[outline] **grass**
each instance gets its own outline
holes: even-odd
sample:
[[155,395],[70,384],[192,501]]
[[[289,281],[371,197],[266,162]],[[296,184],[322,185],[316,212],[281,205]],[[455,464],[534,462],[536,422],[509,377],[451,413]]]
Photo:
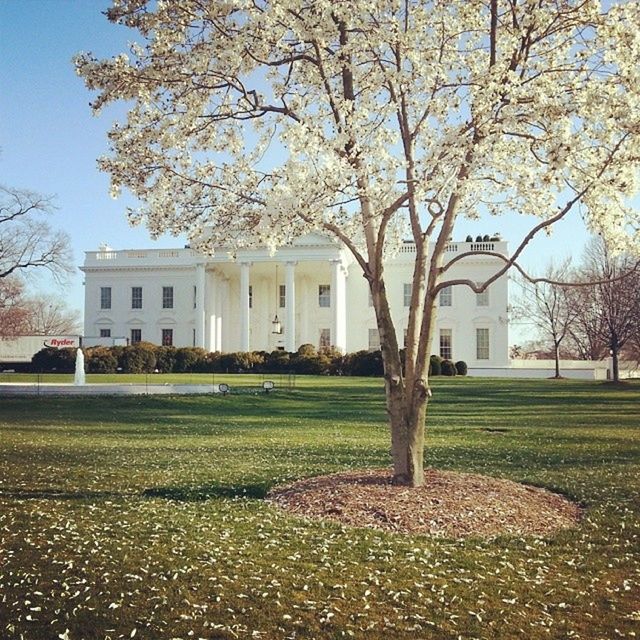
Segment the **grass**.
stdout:
[[[455,378],[435,380],[427,434],[427,464],[440,468],[482,473],[555,489],[586,505],[586,515],[579,529],[546,539],[504,537],[493,540],[454,541],[392,535],[293,518],[274,509],[262,499],[271,486],[308,476],[356,468],[388,466],[389,442],[380,380],[297,378],[293,389],[222,396],[65,397],[3,398],[0,405],[0,638],[98,638],[465,638],[507,639],[635,637],[640,621],[640,384],[614,385],[571,381],[516,381]],[[237,389],[247,378],[219,377]]]

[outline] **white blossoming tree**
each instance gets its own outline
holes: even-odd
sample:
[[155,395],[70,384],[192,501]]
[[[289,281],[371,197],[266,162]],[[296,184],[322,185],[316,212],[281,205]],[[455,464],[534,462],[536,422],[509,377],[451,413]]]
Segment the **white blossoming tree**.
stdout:
[[[129,213],[133,222],[144,222],[152,234],[187,232],[193,245],[205,252],[218,243],[237,248],[257,244],[279,246],[314,230],[335,236],[352,252],[370,286],[381,341],[396,483],[423,484],[424,430],[428,398],[428,359],[435,318],[434,302],[441,288],[459,284],[480,292],[511,268],[521,269],[518,260],[529,241],[578,208],[587,226],[614,246],[627,249],[638,240],[638,213],[628,204],[638,185],[640,118],[640,7],[635,0],[604,10],[592,0],[159,0],[116,0],[107,15],[110,20],[137,29],[142,36],[129,52],[104,61],[82,53],[74,61],[88,88],[95,91],[94,110],[119,100],[130,106],[126,122],[114,125],[110,133],[111,154],[99,163],[111,176],[113,194],[126,187],[142,205]],[[459,253],[447,263],[442,256],[458,219],[483,213],[537,216],[536,223],[509,257],[494,253],[504,266],[482,284],[449,277],[449,268],[471,254]],[[385,288],[385,257],[404,236],[413,240],[416,248],[404,370]]]

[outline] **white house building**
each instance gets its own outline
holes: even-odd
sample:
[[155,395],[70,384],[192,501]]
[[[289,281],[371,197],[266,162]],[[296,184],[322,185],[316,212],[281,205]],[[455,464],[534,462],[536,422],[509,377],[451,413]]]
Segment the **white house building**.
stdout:
[[[175,249],[114,250],[103,245],[98,252],[87,252],[83,269],[85,276],[85,337],[127,338],[131,344],[143,340],[158,344],[202,347],[208,351],[294,350],[308,342],[318,347],[333,346],[345,352],[378,348],[379,340],[367,283],[350,253],[341,244],[319,235],[309,235],[271,255],[267,249],[242,250],[232,257],[224,248],[206,257],[189,248]],[[471,367],[508,367],[508,280],[504,275],[480,295],[462,286],[440,292],[436,333],[431,351],[455,360],[465,360]],[[415,246],[407,241],[386,265],[387,290],[397,330],[404,333],[408,317]],[[495,258],[480,254],[461,261],[451,268],[450,278],[464,277],[482,283],[503,264]],[[446,251],[452,256],[461,251],[495,250],[506,254],[507,246],[502,240],[478,242],[451,242]]]

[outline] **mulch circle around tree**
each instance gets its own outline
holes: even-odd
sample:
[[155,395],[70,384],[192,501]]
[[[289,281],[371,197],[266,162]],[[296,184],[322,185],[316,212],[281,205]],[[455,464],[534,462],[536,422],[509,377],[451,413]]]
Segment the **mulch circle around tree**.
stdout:
[[348,526],[365,527],[398,533],[424,535],[459,539],[469,537],[489,538],[501,535],[530,536],[544,537],[563,529],[576,527],[580,520],[583,509],[563,496],[547,490],[518,483],[481,475],[426,469],[424,487],[414,488],[392,484],[390,469],[349,472],[306,479],[271,491],[266,498],[286,511],[301,517],[331,520]]

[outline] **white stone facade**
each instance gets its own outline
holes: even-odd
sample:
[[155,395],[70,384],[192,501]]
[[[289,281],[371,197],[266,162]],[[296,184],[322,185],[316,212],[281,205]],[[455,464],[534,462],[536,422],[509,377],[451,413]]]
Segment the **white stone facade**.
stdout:
[[[302,344],[334,346],[346,353],[378,346],[374,312],[369,303],[369,289],[359,267],[344,247],[322,236],[311,235],[270,255],[266,249],[244,250],[232,257],[223,249],[206,258],[189,248],[180,249],[118,250],[102,247],[100,251],[85,253],[85,336],[121,337],[177,346],[200,346],[210,351],[295,350]],[[431,351],[476,366],[506,366],[508,362],[508,279],[503,276],[489,287],[487,294],[477,295],[467,287],[458,286],[441,296],[436,330]],[[401,345],[407,321],[414,245],[406,242],[386,266],[387,290]],[[452,266],[447,278],[469,278],[479,283],[492,275],[502,263],[495,258],[478,254]],[[453,257],[457,252],[491,250],[506,253],[505,241],[485,243],[452,242],[446,250]],[[282,333],[274,333],[276,315],[281,324]]]

